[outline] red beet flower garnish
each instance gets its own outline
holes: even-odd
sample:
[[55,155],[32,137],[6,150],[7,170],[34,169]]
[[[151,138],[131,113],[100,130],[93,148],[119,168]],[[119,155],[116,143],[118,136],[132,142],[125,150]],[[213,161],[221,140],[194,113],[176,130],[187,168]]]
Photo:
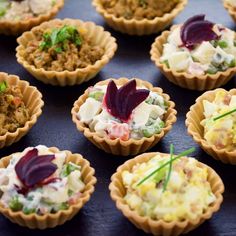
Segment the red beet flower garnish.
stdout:
[[181,28],[181,39],[185,47],[189,49],[193,49],[194,46],[203,42],[204,41],[209,41],[218,39],[218,36],[213,30],[214,23],[213,23],[209,21],[205,20],[205,15],[197,15],[190,18],[185,22]]
[[112,80],[111,80],[108,85],[104,100],[106,106],[108,111],[110,114],[124,122],[128,121],[133,110],[148,97],[149,93],[149,90],[143,89],[136,89],[136,80],[132,80],[122,86],[118,89],[114,81]]
[[54,163],[50,162],[55,158],[55,155],[38,155],[38,150],[35,148],[26,153],[18,162],[15,167],[15,169],[17,176],[20,180],[26,189],[27,188],[32,188],[38,184],[40,183],[51,175],[56,171],[57,167]]

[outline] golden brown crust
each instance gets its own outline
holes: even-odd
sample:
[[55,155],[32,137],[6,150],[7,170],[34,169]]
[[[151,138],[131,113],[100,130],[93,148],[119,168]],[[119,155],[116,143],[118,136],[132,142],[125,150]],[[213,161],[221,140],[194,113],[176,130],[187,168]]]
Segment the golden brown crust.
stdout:
[[[54,214],[53,213],[49,213],[41,216],[35,213],[27,215],[21,211],[17,212],[13,212],[10,208],[5,208],[0,203],[0,212],[11,221],[20,225],[33,229],[38,228],[36,229],[41,229],[52,228],[62,224],[69,220],[78,213],[85,203],[89,201],[91,195],[94,191],[94,186],[97,181],[94,175],[95,173],[94,168],[90,167],[90,163],[79,154],[73,154],[69,151],[65,150],[67,155],[66,162],[72,162],[76,164],[81,166],[82,179],[85,184],[85,188],[82,193],[81,196],[76,204],[72,205],[66,210],[61,210]],[[0,168],[6,168],[9,163],[11,156],[7,156],[0,160]],[[49,149],[55,153],[59,151],[57,148],[53,147]]]
[[[42,23],[40,26],[34,27],[31,31],[23,33],[17,40],[19,45],[16,49],[16,53],[17,61],[30,73],[36,78],[41,81],[47,84],[63,86],[69,85],[70,86],[77,84],[80,84],[93,78],[111,59],[114,55],[117,48],[116,39],[112,37],[109,32],[105,31],[103,27],[95,25],[93,22],[85,22],[75,19],[65,19],[63,20],[55,19],[50,21]],[[38,69],[34,66],[29,64],[24,58],[25,54],[25,48],[29,40],[35,39],[34,32],[41,28],[42,29],[54,28],[56,25],[64,23],[62,24],[72,25],[84,28],[87,30],[87,34],[92,42],[105,48],[105,53],[100,60],[96,61],[96,63],[88,66],[84,68],[79,68],[74,71],[47,71],[42,68]]]
[[[73,108],[71,112],[73,121],[76,125],[77,129],[83,132],[84,136],[88,139],[99,148],[104,150],[106,152],[111,153],[115,155],[120,155],[124,156],[133,155],[144,152],[149,149],[156,145],[160,140],[162,138],[169,132],[173,125],[176,121],[176,117],[177,111],[173,108],[175,107],[175,103],[171,101],[169,95],[163,93],[162,89],[157,87],[153,87],[149,82],[138,79],[136,79],[137,85],[140,86],[142,85],[152,91],[158,92],[168,102],[169,106],[166,114],[165,115],[165,126],[159,134],[156,134],[149,138],[144,137],[138,140],[132,139],[127,140],[129,141],[124,141],[120,139],[111,140],[110,138],[106,137],[101,137],[96,134],[96,132],[92,132],[86,125],[77,118],[77,114],[79,110],[81,105],[84,103],[88,96],[89,90],[88,92],[88,88],[83,95],[79,97],[79,98],[74,104]],[[130,81],[126,78],[115,79],[115,83],[118,85],[122,85]],[[106,85],[109,83],[110,79],[109,80],[105,80],[98,83],[95,85]]]
[[2,148],[6,146],[8,146],[20,140],[32,127],[37,121],[38,117],[42,114],[42,108],[44,104],[43,100],[42,99],[42,94],[38,91],[36,87],[30,86],[28,82],[26,81],[20,80],[18,76],[13,75],[9,75],[6,73],[0,72],[0,82],[2,81],[6,81],[10,85],[17,85],[20,89],[22,93],[25,106],[29,109],[30,118],[31,119],[27,121],[23,127],[19,128],[14,132],[8,132],[1,136],[0,137],[0,148]]
[[53,18],[59,11],[64,5],[64,0],[57,0],[56,4],[52,7],[52,8],[47,14],[43,14],[33,18],[29,19],[16,21],[8,20],[0,20],[0,34],[11,35],[17,36],[37,25],[41,24],[42,22],[47,21]]
[[[204,127],[199,123],[205,118],[203,112],[204,112],[203,101],[203,100],[207,100],[211,102],[215,99],[215,96],[217,92],[222,90],[225,91],[224,89],[220,88],[218,89],[214,89],[216,90],[206,92],[196,99],[196,103],[190,107],[190,111],[187,113],[186,117],[186,121],[185,121],[189,135],[191,135],[196,142],[201,146],[203,150],[213,157],[214,159],[222,161],[223,163],[227,163],[231,164],[236,165],[236,150],[232,151],[229,151],[225,149],[217,149],[215,145],[212,145],[207,142],[204,138]],[[228,93],[232,95],[236,95],[236,89],[231,89]]]
[[144,19],[140,20],[132,19],[128,20],[123,17],[116,17],[115,15],[107,13],[107,12],[104,8],[100,2],[100,0],[93,0],[92,4],[96,9],[97,12],[102,15],[109,26],[123,33],[126,33],[130,35],[147,35],[159,32],[165,28],[170,25],[173,20],[184,8],[187,4],[188,0],[180,0],[179,4],[169,13],[164,14],[162,17],[157,17],[152,20]]
[[228,12],[234,21],[236,22],[236,8],[228,3],[224,0],[223,0],[223,4],[225,8]]
[[172,29],[176,27],[176,25],[173,25],[170,31],[165,31],[159,36],[158,36],[153,44],[150,52],[151,56],[151,59],[164,75],[169,81],[181,87],[193,90],[198,90],[200,91],[213,89],[221,86],[227,83],[236,73],[236,67],[230,68],[225,71],[220,71],[213,75],[209,74],[199,76],[195,76],[190,74],[186,72],[177,72],[170,69],[163,63],[160,62],[160,57],[162,56],[163,46],[167,41],[167,39]]
[[145,153],[127,161],[117,169],[116,173],[111,177],[111,182],[109,186],[110,192],[111,197],[116,204],[117,207],[123,214],[126,217],[137,227],[143,230],[148,233],[151,233],[155,235],[171,235],[176,236],[181,234],[186,233],[196,228],[206,220],[210,218],[214,212],[218,211],[223,200],[222,194],[224,191],[224,185],[221,179],[215,171],[210,167],[198,161],[199,166],[207,168],[208,174],[208,180],[211,186],[213,192],[216,197],[216,201],[210,205],[206,211],[200,217],[195,220],[174,221],[170,222],[166,222],[163,220],[154,220],[147,216],[140,216],[135,210],[131,210],[125,202],[124,197],[126,192],[125,188],[123,184],[121,173],[125,170],[131,171],[132,167],[136,164],[146,162],[156,155],[166,156],[170,154],[158,153]]

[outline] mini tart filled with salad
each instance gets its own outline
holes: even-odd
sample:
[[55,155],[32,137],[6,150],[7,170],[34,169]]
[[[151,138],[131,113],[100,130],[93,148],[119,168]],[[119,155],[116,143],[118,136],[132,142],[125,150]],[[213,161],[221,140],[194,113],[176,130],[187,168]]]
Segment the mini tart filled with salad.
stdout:
[[236,72],[236,45],[235,32],[219,24],[215,24],[205,19],[205,15],[197,15],[188,19],[184,24],[173,26],[170,31],[164,31],[161,36],[157,37],[152,46],[151,53],[151,58],[155,63],[156,65],[167,78],[171,82],[184,88],[195,90],[207,90],[222,86],[229,81]]
[[163,93],[161,89],[153,86],[148,82],[137,79],[129,80],[125,78],[106,80],[98,83],[94,86],[87,89],[83,95],[75,102],[72,111],[72,118],[78,129],[83,132],[86,137],[99,148],[109,153],[117,155],[134,155],[138,153],[143,152],[157,144],[162,137],[171,129],[176,120],[176,110],[173,109],[175,105],[170,99],[168,95]]
[[206,92],[197,99],[195,104],[191,107],[189,112],[187,114],[186,124],[188,129],[188,132],[199,145],[210,155],[217,160],[219,160],[225,163],[236,164],[236,89],[232,89],[229,91],[222,89],[218,89]]
[[80,155],[72,153],[68,151],[60,151],[56,148],[48,148],[40,144],[38,147],[26,148],[23,152],[15,153],[0,160],[0,190],[1,194],[0,201],[0,212],[13,222],[25,227],[42,229],[55,227],[64,223],[72,218],[90,198],[93,191],[96,180],[94,176],[95,171],[90,166],[89,162]]
[[62,20],[57,19],[45,22],[39,26],[33,28],[30,32],[26,32],[16,40],[19,45],[16,49],[17,53],[16,56],[18,62],[36,78],[47,84],[57,85],[62,86],[79,84],[89,80],[95,76],[110,60],[114,55],[117,48],[116,40],[100,26],[98,26],[91,22],[85,22],[74,19],[66,19]]
[[225,8],[228,12],[234,21],[236,22],[236,2],[233,0],[223,0],[223,4]]
[[64,0],[22,0],[18,1],[8,0],[0,0],[0,34],[13,35],[19,35],[25,31],[29,30],[33,27],[51,19],[55,16],[64,5]]
[[149,0],[135,0],[131,1],[127,0],[93,0],[93,5],[96,9],[98,13],[102,15],[109,26],[123,33],[131,35],[147,35],[159,32],[165,28],[170,25],[174,18],[183,10],[187,3],[187,0],[172,0],[174,1],[162,0],[157,1]]
[[189,232],[197,227],[212,216],[214,212],[218,211],[223,200],[222,194],[224,191],[224,186],[222,181],[215,171],[208,166],[190,157],[185,157],[190,153],[190,149],[178,155],[159,153],[146,153],[138,156],[126,162],[118,168],[116,173],[112,175],[110,187],[109,185],[111,197],[115,202],[118,209],[122,211],[123,215],[129,219],[137,227],[143,230],[147,233],[151,233],[155,235],[178,235]]
[[38,118],[42,112],[42,108],[44,104],[41,93],[35,88],[37,87],[30,86],[28,82],[19,79],[19,77],[14,75],[9,75],[0,71],[0,148],[10,145],[20,140],[32,127],[36,123]]

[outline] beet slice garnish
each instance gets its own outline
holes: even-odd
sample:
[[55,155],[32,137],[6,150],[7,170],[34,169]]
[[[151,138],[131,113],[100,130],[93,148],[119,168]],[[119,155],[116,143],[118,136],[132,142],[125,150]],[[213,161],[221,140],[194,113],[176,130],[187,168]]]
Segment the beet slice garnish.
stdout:
[[36,149],[32,149],[23,156],[18,162],[15,167],[15,169],[17,176],[24,186],[26,188],[32,188],[36,185],[40,183],[51,175],[56,171],[57,167],[58,166],[51,162],[53,161],[51,160],[55,159],[55,155],[38,155],[38,150]]
[[133,110],[148,97],[149,93],[149,90],[143,89],[136,89],[136,80],[132,80],[122,86],[118,89],[114,81],[112,80],[111,80],[108,85],[104,100],[107,110],[110,114],[124,122],[128,121]]
[[185,22],[181,28],[181,33],[180,31],[181,39],[182,41],[184,46],[189,49],[193,49],[196,44],[200,44],[204,41],[209,41],[218,39],[218,36],[213,30],[214,23],[213,23],[209,21],[205,20],[205,15],[197,15],[190,18]]

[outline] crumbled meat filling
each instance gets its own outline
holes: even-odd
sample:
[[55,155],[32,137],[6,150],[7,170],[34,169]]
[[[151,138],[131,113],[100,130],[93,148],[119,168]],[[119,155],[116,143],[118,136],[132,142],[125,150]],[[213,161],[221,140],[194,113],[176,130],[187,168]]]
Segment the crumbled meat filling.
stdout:
[[15,132],[17,128],[22,127],[24,126],[27,120],[29,120],[29,112],[25,105],[23,101],[23,96],[21,92],[19,87],[15,86],[8,86],[4,92],[0,92],[0,135],[4,135],[7,132]]
[[101,3],[108,13],[116,15],[118,17],[124,17],[127,19],[135,19],[140,20],[145,18],[150,19],[150,20],[155,18],[156,17],[160,17],[167,13],[171,12],[174,7],[175,9],[175,7],[179,1],[180,0],[126,0],[101,0]]
[[[45,31],[39,29],[36,31],[34,31],[35,36],[35,40],[30,40],[26,46],[25,54],[24,56],[28,63],[35,66],[37,68],[43,68],[48,71],[65,71],[63,70],[73,71],[79,68],[84,68],[89,65],[93,65],[97,61],[101,59],[104,54],[104,48],[93,44],[90,40],[86,39],[86,35],[80,35],[81,39],[81,44],[76,44],[75,41],[69,40],[67,39],[59,43],[54,45],[50,42],[50,46],[43,49],[41,46],[45,39]],[[61,29],[64,27],[65,30],[66,25],[59,29]],[[62,31],[58,30],[60,31],[60,35]]]

